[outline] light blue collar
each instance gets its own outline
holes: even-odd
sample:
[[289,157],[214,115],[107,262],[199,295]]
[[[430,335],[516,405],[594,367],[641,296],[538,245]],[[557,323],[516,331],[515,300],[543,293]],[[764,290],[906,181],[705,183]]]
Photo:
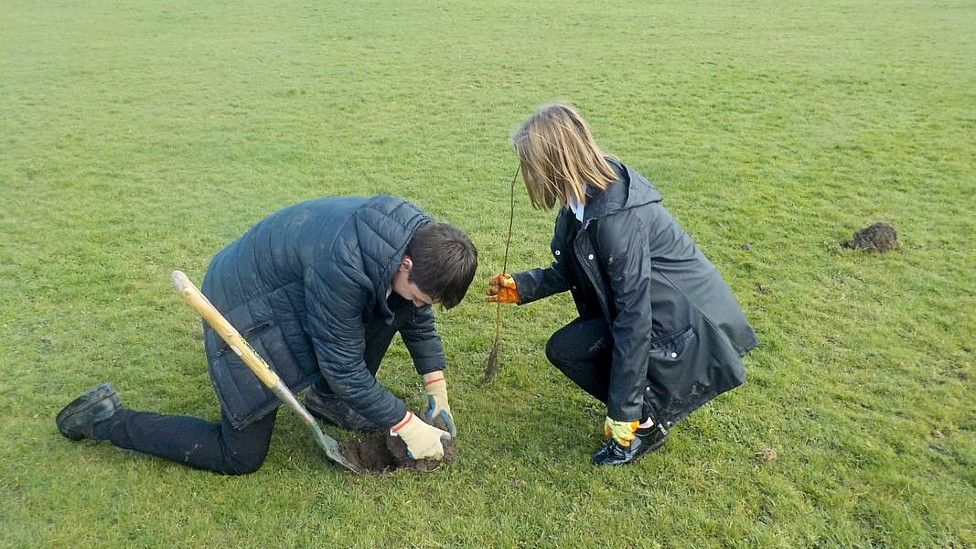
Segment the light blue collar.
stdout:
[[584,214],[585,204],[580,204],[573,200],[569,201],[569,208],[574,214],[577,220],[582,223]]

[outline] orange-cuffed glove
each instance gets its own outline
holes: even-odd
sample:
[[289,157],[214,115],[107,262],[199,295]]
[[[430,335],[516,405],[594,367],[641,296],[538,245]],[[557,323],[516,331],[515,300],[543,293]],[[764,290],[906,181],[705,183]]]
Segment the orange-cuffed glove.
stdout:
[[607,416],[604,425],[604,433],[607,438],[612,438],[623,447],[629,447],[631,443],[636,437],[636,431],[640,425],[640,421],[616,421]]
[[521,300],[515,280],[508,274],[503,273],[492,276],[489,280],[487,296],[485,300],[488,302],[498,302],[506,304],[518,304]]

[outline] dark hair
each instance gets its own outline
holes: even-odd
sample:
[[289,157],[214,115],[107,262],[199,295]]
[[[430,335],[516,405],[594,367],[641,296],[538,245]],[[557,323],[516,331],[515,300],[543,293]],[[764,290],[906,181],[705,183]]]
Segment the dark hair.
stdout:
[[409,281],[415,284],[425,293],[448,309],[452,308],[462,300],[475,274],[477,266],[477,249],[465,233],[452,225],[445,223],[432,223],[423,226],[415,232],[406,249],[406,255],[411,258],[413,266],[410,272]]

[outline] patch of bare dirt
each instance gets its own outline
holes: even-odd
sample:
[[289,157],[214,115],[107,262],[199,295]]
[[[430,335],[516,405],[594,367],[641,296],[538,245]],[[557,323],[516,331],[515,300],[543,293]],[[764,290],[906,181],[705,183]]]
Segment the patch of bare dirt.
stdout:
[[776,460],[778,456],[777,451],[773,448],[764,448],[756,453],[758,459],[763,462],[768,462]]
[[[405,469],[421,472],[430,472],[442,465],[453,462],[457,456],[457,447],[455,439],[444,441],[444,457],[442,461],[429,459],[417,460],[412,459],[408,456],[406,445],[401,438],[390,435],[388,431],[381,431],[364,434],[360,437],[344,441],[340,446],[341,453],[353,463],[360,466],[365,472],[376,474],[388,473],[400,469]],[[441,418],[435,418],[432,425],[447,431],[447,426]]]
[[894,250],[899,247],[896,230],[892,225],[885,223],[875,223],[855,233],[853,239],[842,244],[845,247],[855,249],[861,249],[879,252],[886,252]]

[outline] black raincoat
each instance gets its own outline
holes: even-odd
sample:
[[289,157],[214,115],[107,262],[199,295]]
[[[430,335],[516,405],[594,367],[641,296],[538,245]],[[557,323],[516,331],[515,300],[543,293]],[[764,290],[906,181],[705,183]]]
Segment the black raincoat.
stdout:
[[620,178],[603,192],[590,187],[581,225],[572,212],[562,207],[557,216],[551,248],[554,260],[550,267],[513,274],[523,305],[565,290],[571,291],[581,317],[603,315],[611,329],[613,347],[607,415],[621,421],[641,419],[643,402],[646,397],[660,422],[668,428],[711,399],[743,383],[746,375],[740,358],[759,343],[727,284],[711,263],[661,203],[661,194],[647,179],[629,167],[609,158]]

